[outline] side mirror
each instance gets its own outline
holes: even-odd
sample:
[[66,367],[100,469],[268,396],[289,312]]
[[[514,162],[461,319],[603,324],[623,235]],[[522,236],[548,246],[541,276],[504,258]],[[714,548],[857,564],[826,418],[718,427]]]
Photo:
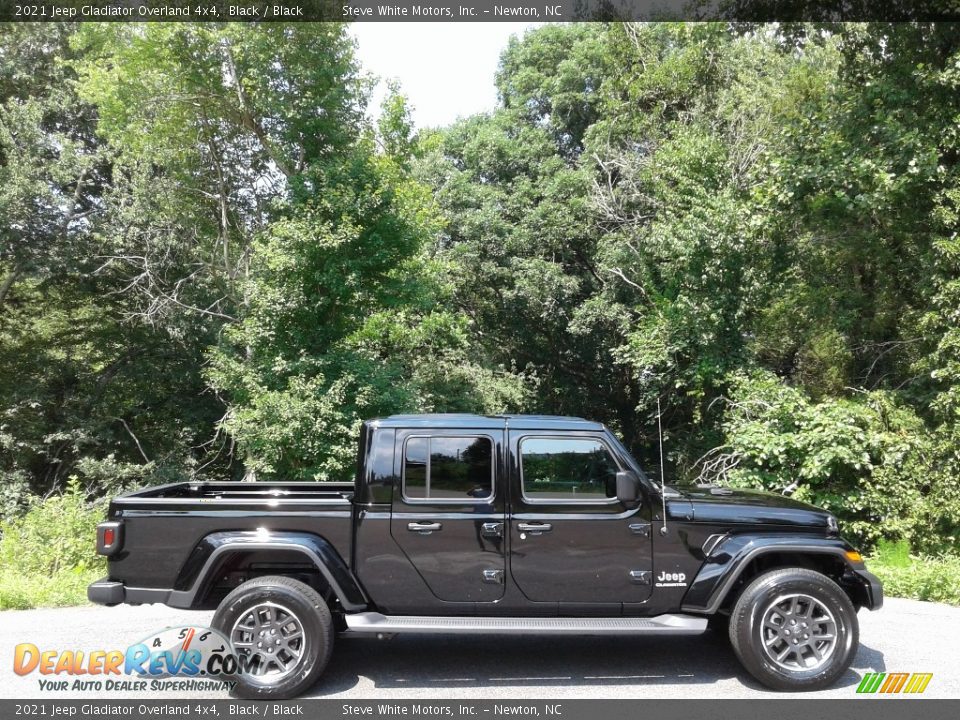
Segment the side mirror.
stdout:
[[616,476],[616,485],[617,499],[625,505],[630,506],[636,505],[638,501],[639,491],[639,480],[633,472],[627,471],[619,471]]

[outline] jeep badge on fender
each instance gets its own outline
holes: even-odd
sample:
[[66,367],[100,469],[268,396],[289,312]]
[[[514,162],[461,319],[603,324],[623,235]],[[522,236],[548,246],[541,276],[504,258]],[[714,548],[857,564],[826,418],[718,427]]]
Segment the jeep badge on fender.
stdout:
[[661,572],[659,576],[656,579],[656,587],[687,587],[686,574],[681,572],[677,573],[673,573]]

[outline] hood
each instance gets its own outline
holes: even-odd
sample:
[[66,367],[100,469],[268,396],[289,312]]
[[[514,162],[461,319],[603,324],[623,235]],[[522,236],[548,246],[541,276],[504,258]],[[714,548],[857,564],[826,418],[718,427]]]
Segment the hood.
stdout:
[[692,485],[674,486],[692,506],[693,521],[718,524],[741,524],[793,526],[827,530],[831,529],[832,516],[829,512],[814,506],[785,496],[762,491],[719,487],[704,487]]

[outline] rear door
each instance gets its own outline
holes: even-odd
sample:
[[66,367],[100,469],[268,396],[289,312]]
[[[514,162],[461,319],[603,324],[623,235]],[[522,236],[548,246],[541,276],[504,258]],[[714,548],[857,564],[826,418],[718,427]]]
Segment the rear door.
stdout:
[[505,497],[496,489],[503,456],[503,430],[429,429],[398,430],[397,455],[400,466],[400,490],[394,493],[390,533],[431,591],[440,600],[454,602],[492,602],[502,597],[504,590],[505,556]]
[[616,473],[624,468],[602,433],[545,433],[528,430],[510,430],[513,502],[510,523],[512,577],[523,594],[532,601],[577,605],[641,602],[650,596],[652,581],[652,545],[649,507],[627,508],[616,499]]

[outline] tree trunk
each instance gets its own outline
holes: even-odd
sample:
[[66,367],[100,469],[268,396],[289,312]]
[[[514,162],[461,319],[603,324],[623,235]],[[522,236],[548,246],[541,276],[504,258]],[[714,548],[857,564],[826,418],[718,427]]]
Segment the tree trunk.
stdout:
[[0,308],[1,310],[5,300],[17,278],[18,278],[21,272],[19,266],[15,265],[5,278],[0,286]]

